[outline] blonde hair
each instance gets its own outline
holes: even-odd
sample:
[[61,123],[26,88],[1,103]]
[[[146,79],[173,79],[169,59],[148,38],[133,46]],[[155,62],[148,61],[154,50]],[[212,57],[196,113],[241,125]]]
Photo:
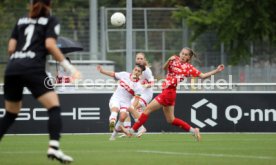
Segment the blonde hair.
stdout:
[[200,62],[200,60],[198,58],[198,54],[192,49],[188,47],[184,47],[182,50],[184,49],[189,51],[189,54],[191,58],[190,57],[189,64],[191,62],[193,58],[197,61]]
[[139,54],[142,55],[143,55],[145,63],[144,65],[147,67],[150,67],[150,64],[147,59],[144,53],[142,52],[140,52],[136,54],[136,58]]

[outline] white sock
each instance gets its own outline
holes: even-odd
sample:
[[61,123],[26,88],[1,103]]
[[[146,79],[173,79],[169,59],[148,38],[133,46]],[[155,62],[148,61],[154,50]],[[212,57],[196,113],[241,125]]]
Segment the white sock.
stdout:
[[111,112],[111,114],[109,118],[109,122],[111,120],[115,120],[116,121],[117,120],[118,112]]
[[129,121],[127,121],[123,123],[124,127],[126,128],[130,128],[131,126],[131,122]]
[[49,142],[49,146],[55,147],[59,148],[59,141],[55,140],[50,140]]
[[189,131],[190,132],[194,134],[195,130],[194,132],[194,128],[191,127]]
[[111,136],[114,137],[117,135],[117,131],[114,130]]
[[147,129],[142,125],[138,130],[138,132],[144,129]]
[[120,126],[124,124],[122,123],[124,122],[118,121],[115,126],[115,130],[118,131],[120,130]]

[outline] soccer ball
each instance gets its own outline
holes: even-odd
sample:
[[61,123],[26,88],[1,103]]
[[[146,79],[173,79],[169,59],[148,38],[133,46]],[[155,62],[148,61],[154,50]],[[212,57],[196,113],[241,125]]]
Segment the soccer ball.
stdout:
[[125,24],[126,20],[125,15],[123,13],[119,12],[116,12],[112,14],[111,19],[111,24],[114,26],[123,26],[121,25]]

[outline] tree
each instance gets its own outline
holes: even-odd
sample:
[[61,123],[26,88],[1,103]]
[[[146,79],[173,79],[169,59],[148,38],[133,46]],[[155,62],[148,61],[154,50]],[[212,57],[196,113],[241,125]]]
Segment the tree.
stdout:
[[196,10],[184,6],[180,6],[180,11],[175,13],[173,16],[179,20],[186,19],[189,26],[193,29],[194,33],[192,39],[192,41],[198,38],[203,33],[208,31],[212,31],[216,33],[220,40],[219,42],[223,42],[224,43],[228,53],[231,54],[231,64],[247,63],[250,56],[250,49],[249,44],[255,42],[255,41],[266,42],[270,45],[275,44],[276,40],[276,15],[275,11],[276,1],[274,0],[267,0],[263,1],[257,0],[242,0],[244,1],[236,0],[201,0],[202,3],[200,9]]

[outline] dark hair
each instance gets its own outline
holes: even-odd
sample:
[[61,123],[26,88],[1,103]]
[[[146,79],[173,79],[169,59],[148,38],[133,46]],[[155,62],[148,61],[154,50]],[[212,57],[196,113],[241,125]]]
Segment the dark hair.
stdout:
[[44,16],[45,17],[50,15],[50,8],[51,0],[33,0],[30,7],[29,17],[32,18],[36,18]]
[[31,4],[34,4],[38,2],[41,2],[49,6],[50,6],[51,2],[51,0],[31,0]]
[[145,71],[145,66],[143,65],[141,65],[137,63],[134,65],[140,68],[141,68],[142,72]]

